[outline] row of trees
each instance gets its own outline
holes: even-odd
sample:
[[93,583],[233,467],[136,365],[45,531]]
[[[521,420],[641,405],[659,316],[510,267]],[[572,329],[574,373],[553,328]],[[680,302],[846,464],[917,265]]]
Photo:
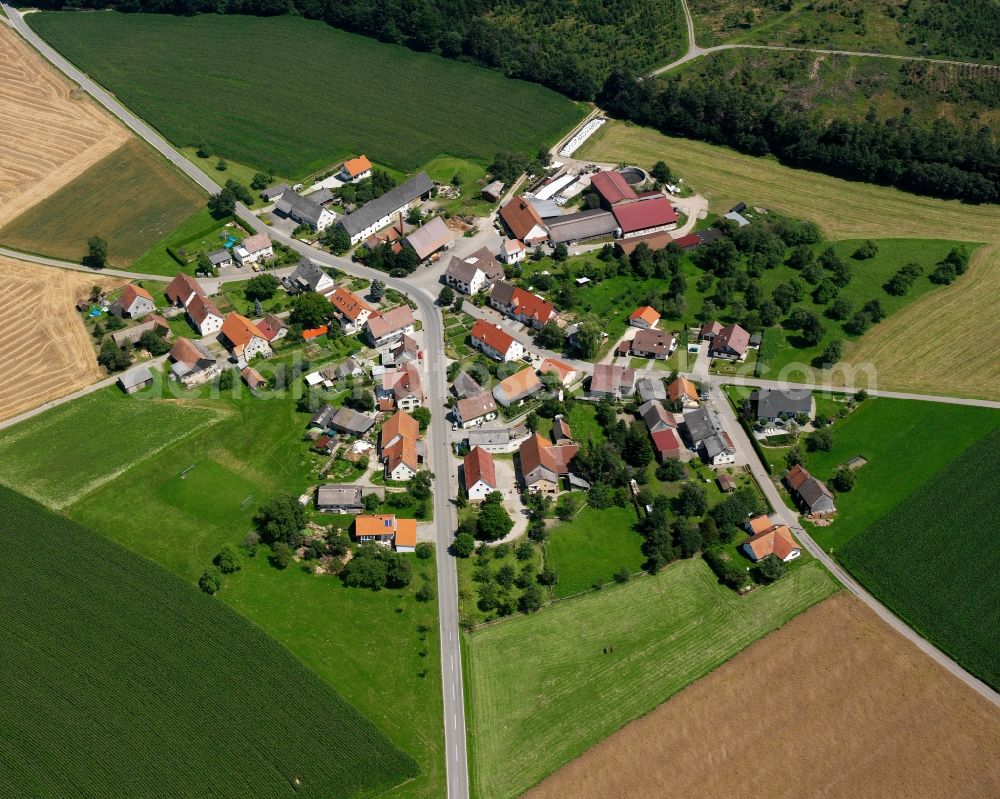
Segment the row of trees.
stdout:
[[881,121],[872,109],[862,121],[828,120],[767,85],[750,69],[733,74],[700,77],[697,81],[640,79],[628,70],[615,70],[606,81],[598,97],[599,104],[613,115],[651,126],[671,135],[687,136],[729,146],[754,156],[773,154],[786,163],[844,177],[903,188],[918,193],[979,203],[1000,200],[1000,154],[990,127],[962,128],[940,117],[930,125],[917,124],[908,113]]

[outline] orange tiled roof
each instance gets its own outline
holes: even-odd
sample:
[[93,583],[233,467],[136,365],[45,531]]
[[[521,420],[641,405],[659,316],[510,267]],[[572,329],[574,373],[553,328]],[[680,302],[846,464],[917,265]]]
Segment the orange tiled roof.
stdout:
[[651,327],[658,323],[660,315],[655,309],[650,306],[643,306],[636,309],[629,317],[630,320],[636,319],[640,319]]

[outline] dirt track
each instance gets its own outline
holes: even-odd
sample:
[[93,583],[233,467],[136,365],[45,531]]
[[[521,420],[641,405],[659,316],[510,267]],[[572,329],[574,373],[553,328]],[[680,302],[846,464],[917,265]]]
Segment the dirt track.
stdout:
[[643,718],[633,722],[525,794],[532,799],[574,798],[767,796],[771,799],[809,797],[894,797],[933,796],[972,799],[1000,796],[1000,714],[906,643],[849,595],[841,593],[790,622]]
[[121,285],[124,281],[31,265],[0,256],[0,267],[4,288],[0,295],[0,420],[6,419],[99,380],[105,374],[95,361],[95,351],[85,327],[74,306],[77,301],[87,295],[94,283],[109,287]]
[[84,94],[75,100],[71,95],[71,85],[5,25],[0,24],[0,153],[0,221],[9,220],[69,182],[90,166],[116,149],[129,137],[126,130]]

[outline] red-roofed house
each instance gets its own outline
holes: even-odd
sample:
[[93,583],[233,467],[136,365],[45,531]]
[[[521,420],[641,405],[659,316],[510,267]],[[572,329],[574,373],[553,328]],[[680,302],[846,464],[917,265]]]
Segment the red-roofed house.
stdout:
[[558,314],[553,304],[534,294],[518,287],[512,293],[509,311],[510,315],[521,323],[530,325],[533,329],[541,329],[545,324],[558,318]]
[[661,462],[668,459],[679,459],[686,449],[676,429],[668,428],[651,434],[652,443],[658,457]]
[[660,315],[655,309],[650,306],[642,306],[634,311],[629,318],[629,325],[643,329],[655,329],[660,319]]
[[470,338],[473,346],[495,360],[506,362],[514,361],[523,357],[524,353],[523,345],[504,331],[500,327],[485,320],[480,319],[475,322],[470,332]]
[[186,308],[186,312],[189,319],[202,336],[206,336],[221,330],[224,322],[224,317],[209,297],[199,293],[191,299]]
[[349,290],[343,287],[338,287],[330,296],[331,303],[336,310],[341,327],[346,334],[352,335],[361,330],[371,315],[377,312],[375,308]]
[[594,174],[591,178],[591,186],[600,196],[603,204],[608,210],[612,210],[617,204],[635,201],[639,197],[632,187],[618,171],[604,171]]
[[365,324],[366,335],[370,344],[377,348],[396,342],[403,335],[411,335],[414,331],[415,321],[410,307],[404,304],[385,312],[370,315]]
[[136,319],[141,318],[156,310],[155,302],[151,294],[143,287],[133,284],[129,284],[124,289],[121,295],[109,308],[109,312],[115,316]]
[[735,361],[744,359],[749,346],[750,334],[740,326],[735,324],[722,328],[712,339],[708,349],[710,357]]
[[674,351],[676,347],[676,340],[674,336],[667,332],[655,330],[639,329],[631,342],[630,352],[634,356],[659,360],[666,360]]
[[394,408],[408,412],[422,406],[425,398],[423,392],[419,372],[415,363],[409,362],[401,369],[385,371],[382,376],[382,385],[378,388],[376,393],[379,400],[390,399],[389,408]]
[[255,324],[245,317],[234,312],[227,315],[222,325],[221,334],[228,342],[229,348],[236,356],[241,357],[247,362],[258,355],[268,357],[272,354],[269,344]]
[[273,314],[267,314],[261,321],[256,323],[258,328],[265,339],[270,343],[286,336],[288,332],[288,328],[281,318]]
[[723,328],[720,322],[713,320],[704,324],[700,332],[700,339],[711,341]]
[[165,289],[165,295],[170,304],[176,307],[186,307],[191,300],[197,295],[203,295],[204,291],[196,279],[184,273],[178,273]]
[[531,367],[526,368],[506,378],[493,387],[493,395],[496,401],[505,407],[509,407],[542,390],[544,386]]
[[458,424],[463,430],[481,424],[485,421],[489,421],[496,417],[496,404],[492,392],[485,391],[458,400],[454,409],[454,414]]
[[617,204],[612,210],[622,232],[622,238],[630,238],[660,231],[668,231],[676,228],[677,216],[668,197],[657,195],[632,202]]
[[497,490],[497,482],[495,472],[495,464],[492,455],[481,447],[476,446],[465,455],[463,467],[463,480],[468,499],[473,502],[479,502],[483,500],[491,493]]
[[536,432],[519,446],[519,456],[522,479],[528,491],[549,494],[559,493],[559,478],[570,474],[570,464],[579,450],[579,445],[554,445]]
[[355,518],[354,527],[355,538],[360,543],[374,542],[387,547],[394,546],[397,551],[409,552],[414,550],[416,543],[416,519],[400,519],[394,515],[360,515]]
[[521,196],[516,196],[500,209],[500,217],[511,232],[512,237],[520,240],[527,245],[539,243],[547,239],[548,232],[540,216],[535,208]]
[[758,561],[772,554],[782,561],[787,562],[798,558],[801,552],[788,527],[784,525],[772,525],[767,529],[756,533],[750,536],[742,547],[744,551],[751,560]]
[[573,367],[562,361],[550,358],[546,358],[541,363],[538,370],[540,374],[552,374],[558,377],[563,386],[567,387],[573,383],[577,378],[578,373]]
[[693,382],[687,378],[680,376],[668,385],[667,390],[668,399],[674,402],[680,402],[683,408],[690,409],[698,407],[699,399],[697,388]]
[[363,154],[355,158],[345,161],[342,166],[339,175],[340,179],[346,182],[356,182],[371,176],[372,170],[372,165],[367,156]]

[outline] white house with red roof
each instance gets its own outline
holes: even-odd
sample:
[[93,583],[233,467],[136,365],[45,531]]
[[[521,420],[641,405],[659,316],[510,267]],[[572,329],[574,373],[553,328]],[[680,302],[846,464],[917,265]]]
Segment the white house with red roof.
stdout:
[[152,295],[143,287],[133,284],[129,284],[124,289],[121,295],[109,308],[109,312],[115,316],[135,319],[139,319],[155,311],[156,305]]
[[240,314],[233,312],[226,316],[221,329],[221,333],[232,353],[247,362],[259,355],[269,357],[272,353],[269,343],[254,323]]
[[196,279],[182,272],[176,275],[167,286],[164,293],[171,305],[180,308],[185,308],[196,295],[204,295],[204,291]]
[[650,306],[643,306],[636,309],[629,317],[629,325],[637,328],[650,330],[656,328],[661,316],[655,309]]
[[377,313],[377,309],[344,287],[338,287],[330,296],[330,301],[336,311],[342,330],[349,335],[353,335],[362,329],[372,314]]
[[463,463],[463,481],[469,501],[474,502],[480,502],[492,493],[497,490],[497,481],[495,471],[495,463],[492,455],[481,447],[476,446],[465,455]]
[[470,332],[471,344],[492,359],[502,362],[509,362],[518,360],[524,356],[524,350],[523,345],[496,325],[481,319],[475,322]]
[[366,155],[362,154],[355,158],[349,159],[342,164],[339,174],[340,179],[346,182],[357,182],[371,176],[372,172],[372,164]]
[[746,356],[750,340],[750,333],[738,325],[734,324],[721,328],[711,340],[709,347],[709,356],[734,361],[743,360]]
[[203,337],[218,332],[222,329],[224,318],[222,314],[211,299],[203,294],[197,294],[186,306],[187,315],[192,324]]

